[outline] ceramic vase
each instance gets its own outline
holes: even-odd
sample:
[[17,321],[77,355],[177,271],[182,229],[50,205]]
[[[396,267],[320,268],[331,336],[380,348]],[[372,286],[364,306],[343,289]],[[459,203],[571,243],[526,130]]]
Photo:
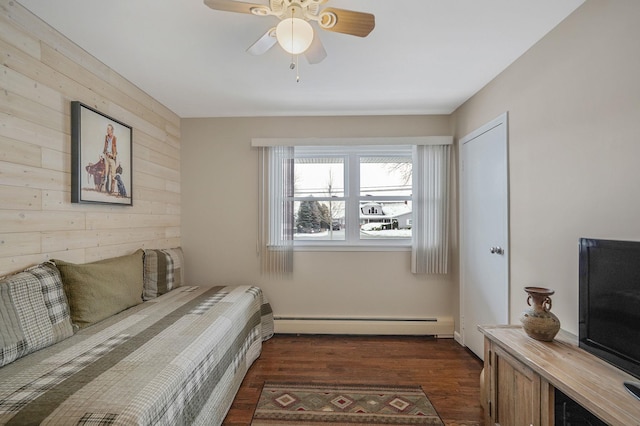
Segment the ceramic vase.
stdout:
[[552,302],[550,296],[554,294],[554,290],[540,287],[525,287],[524,290],[528,293],[527,303],[530,307],[522,313],[520,320],[527,335],[537,340],[544,341],[552,341],[560,329],[560,322],[556,316],[551,312]]

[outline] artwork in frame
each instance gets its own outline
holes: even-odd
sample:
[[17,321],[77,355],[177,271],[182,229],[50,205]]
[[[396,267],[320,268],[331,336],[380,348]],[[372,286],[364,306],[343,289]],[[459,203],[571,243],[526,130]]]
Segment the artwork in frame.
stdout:
[[131,127],[88,106],[78,101],[71,101],[71,126],[72,180],[71,203],[93,203],[123,205],[133,206],[132,187],[132,156],[133,132]]

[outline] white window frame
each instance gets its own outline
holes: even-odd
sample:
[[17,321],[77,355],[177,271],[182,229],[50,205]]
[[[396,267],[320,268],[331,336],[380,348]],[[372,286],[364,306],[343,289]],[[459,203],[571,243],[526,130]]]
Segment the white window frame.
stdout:
[[[282,178],[282,173],[266,173],[275,165],[267,166],[270,161],[277,161],[273,156],[277,154],[292,160],[291,152],[295,147],[306,146],[324,146],[409,145],[413,147],[413,177],[412,224],[411,271],[415,274],[448,274],[448,259],[450,228],[451,161],[453,136],[416,136],[412,137],[310,138],[252,138],[251,147],[260,148],[261,191],[258,240],[259,254],[285,254],[284,258],[290,260],[294,248],[292,237],[285,240],[271,239],[283,229],[280,225],[274,228],[271,224],[286,221],[277,219],[279,207],[294,203],[286,200],[284,194],[289,185],[271,187],[274,176],[276,181]],[[389,251],[395,249],[390,245],[376,246],[336,246],[334,241],[330,241],[331,246],[297,247],[296,250],[317,250],[338,251],[347,250],[370,251]],[[281,261],[279,256],[273,262],[270,256],[263,257],[264,270],[270,273],[293,272],[293,261]],[[408,247],[400,247],[399,250],[408,250]],[[284,171],[284,167],[274,166]]]
[[[293,240],[294,250],[328,250],[332,251],[351,250],[357,251],[398,250],[411,250],[412,238],[404,238],[364,239],[360,238],[360,202],[368,200],[382,202],[412,200],[412,196],[376,196],[370,197],[360,194],[360,157],[406,157],[411,158],[413,164],[413,147],[409,145],[393,145],[385,146],[377,145],[369,146],[355,145],[353,146],[302,146],[294,148],[294,158],[327,158],[334,157],[344,159],[344,197],[331,197],[332,201],[345,201],[345,227],[346,231],[344,240]],[[291,202],[308,200],[323,201],[329,201],[329,197],[292,197]]]

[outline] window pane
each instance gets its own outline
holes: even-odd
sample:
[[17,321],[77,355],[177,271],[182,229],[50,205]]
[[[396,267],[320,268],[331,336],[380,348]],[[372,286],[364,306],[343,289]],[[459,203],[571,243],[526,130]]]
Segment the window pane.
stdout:
[[412,235],[412,205],[411,201],[391,202],[384,202],[372,200],[360,203],[360,239],[410,239]]
[[407,245],[411,244],[412,208],[412,159],[413,148],[409,146],[369,146],[341,147],[324,146],[320,147],[295,147],[292,207],[294,219],[289,227],[298,246],[330,246],[333,241],[337,245]]
[[307,197],[311,196],[318,197],[344,197],[344,158],[325,158],[317,157],[315,158],[296,158],[294,170],[294,197]]
[[295,219],[294,240],[345,240],[345,201],[328,201],[306,200],[304,201],[296,201],[294,204],[294,215]]
[[412,192],[412,157],[361,157],[360,162],[360,196],[410,196]]

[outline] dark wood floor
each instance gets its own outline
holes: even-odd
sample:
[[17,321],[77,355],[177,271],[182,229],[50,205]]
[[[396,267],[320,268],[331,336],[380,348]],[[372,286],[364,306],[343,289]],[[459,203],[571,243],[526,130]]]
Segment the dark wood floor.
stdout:
[[482,424],[483,411],[480,405],[479,390],[479,379],[482,363],[476,356],[451,339],[440,339],[412,336],[405,337],[391,336],[339,336],[277,335],[264,343],[261,356],[250,369],[223,424],[229,426],[249,425],[263,385],[264,381],[291,381],[321,383],[356,383],[369,384],[420,385],[447,426],[478,425]]

